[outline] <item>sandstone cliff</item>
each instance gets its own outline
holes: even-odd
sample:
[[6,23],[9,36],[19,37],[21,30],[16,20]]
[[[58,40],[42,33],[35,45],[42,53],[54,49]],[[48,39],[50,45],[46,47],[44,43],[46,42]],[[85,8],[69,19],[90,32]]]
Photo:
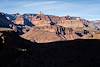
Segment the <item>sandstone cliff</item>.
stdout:
[[82,21],[78,20],[67,20],[63,21],[59,23],[56,24],[62,26],[64,27],[73,28],[83,27],[84,26]]
[[15,21],[16,22],[14,23],[20,25],[18,24],[23,25],[24,25],[24,18],[22,16],[18,16]]
[[[32,24],[36,26],[47,26],[51,24],[52,26],[52,24],[55,25],[59,25],[65,27],[70,27],[68,28],[72,27],[70,28],[74,27],[73,28],[79,27],[83,27],[84,25],[83,20],[82,22],[81,18],[76,17],[72,17],[68,16],[63,17],[48,15],[41,14],[37,14],[32,16],[30,14],[29,16],[28,14],[27,19],[29,19]],[[23,15],[21,15],[17,17],[15,21],[16,24],[24,24],[25,26],[25,23],[23,22],[25,22],[23,18],[25,18],[25,16]],[[28,20],[27,23],[29,23]]]
[[[82,39],[100,39],[99,34],[97,34],[97,32],[99,33],[99,31],[100,33],[99,28],[96,27],[93,23],[93,22],[85,20],[79,17],[63,16],[62,17],[50,15],[45,15],[41,13],[39,14],[29,14],[19,15],[21,14],[14,15],[16,18],[14,22],[10,22],[12,21],[10,19],[8,20],[5,15],[5,14],[0,13],[0,17],[1,17],[0,21],[1,21],[0,25],[5,25],[10,26],[10,28],[14,29],[17,33],[19,35],[24,38],[33,42],[43,43],[48,42],[58,41],[67,40]],[[13,25],[8,25],[11,24],[12,24],[13,23]]]

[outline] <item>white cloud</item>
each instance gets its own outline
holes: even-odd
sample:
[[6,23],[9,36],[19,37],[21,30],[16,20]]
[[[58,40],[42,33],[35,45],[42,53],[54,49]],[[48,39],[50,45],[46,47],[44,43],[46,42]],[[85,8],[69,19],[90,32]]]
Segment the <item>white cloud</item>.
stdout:
[[47,5],[56,3],[58,1],[49,1],[37,2],[33,2],[29,1],[29,2],[20,3],[22,4],[19,6],[24,7],[32,7],[36,6]]

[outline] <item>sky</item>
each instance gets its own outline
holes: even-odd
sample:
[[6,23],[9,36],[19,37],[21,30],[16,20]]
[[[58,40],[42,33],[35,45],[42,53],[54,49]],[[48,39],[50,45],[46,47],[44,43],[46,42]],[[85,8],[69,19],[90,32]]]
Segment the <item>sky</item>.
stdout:
[[40,11],[44,13],[45,14],[51,15],[62,16],[68,16],[66,15],[80,17],[90,20],[100,20],[100,0],[0,0],[0,12],[3,12],[11,14],[16,13],[24,14],[25,13],[30,13],[35,14],[40,12]]

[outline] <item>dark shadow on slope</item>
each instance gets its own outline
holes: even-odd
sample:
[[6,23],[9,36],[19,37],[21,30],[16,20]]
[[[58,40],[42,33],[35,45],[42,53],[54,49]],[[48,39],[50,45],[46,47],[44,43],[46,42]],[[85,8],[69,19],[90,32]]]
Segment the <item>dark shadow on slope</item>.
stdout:
[[31,21],[28,20],[30,19],[24,18],[24,24],[28,26],[33,26]]
[[[10,34],[7,34],[8,37],[7,38],[8,41],[6,41],[6,46],[8,46],[6,49],[6,47],[1,50],[0,51],[0,65],[1,65],[0,67],[4,66],[5,67],[67,67],[65,66],[70,67],[81,67],[90,66],[90,67],[94,65],[95,67],[96,65],[96,63],[100,64],[100,53],[99,55],[100,51],[100,40],[81,40],[65,41],[58,42],[46,43],[40,43],[42,44],[33,43],[31,42],[14,35]],[[17,50],[16,48],[25,48],[29,50],[24,52]],[[12,47],[11,49],[12,45],[17,46],[13,48]],[[8,36],[9,35],[11,36]]]
[[[31,48],[36,46],[34,42],[34,44],[31,42],[20,37],[14,32],[8,32],[4,31],[6,32],[1,32],[4,34],[0,36],[0,67],[12,67],[14,64],[14,67],[19,67],[16,65],[17,59],[18,57],[18,59],[22,56],[27,56],[28,53],[29,55],[32,50],[33,49]],[[23,49],[26,49],[26,51],[23,51]],[[5,43],[3,43],[3,40],[4,40]],[[18,62],[21,61],[20,59]],[[4,39],[1,38],[3,37]],[[20,67],[22,67],[21,65]]]
[[[4,38],[4,43],[5,41],[4,45],[3,43],[4,47],[13,48],[31,48],[33,43],[27,40],[22,38],[18,35],[16,34],[18,33],[12,32],[7,31],[9,32],[4,31],[6,32],[3,32],[2,38],[3,36]],[[2,42],[2,39],[1,40]]]
[[5,14],[1,13],[0,14],[0,27],[9,27],[9,24],[13,24],[11,21],[6,18]]

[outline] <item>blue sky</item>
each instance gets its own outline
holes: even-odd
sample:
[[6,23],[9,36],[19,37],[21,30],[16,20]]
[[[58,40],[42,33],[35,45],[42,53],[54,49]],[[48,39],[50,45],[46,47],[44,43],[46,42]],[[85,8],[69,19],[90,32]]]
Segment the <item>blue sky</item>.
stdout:
[[96,20],[99,19],[100,21],[100,0],[0,0],[0,11],[3,12],[12,14],[15,13],[22,13],[20,14],[27,13],[37,13],[41,11],[45,14],[53,15],[64,16],[68,15],[73,16],[77,16],[91,20],[92,18],[92,20]]

